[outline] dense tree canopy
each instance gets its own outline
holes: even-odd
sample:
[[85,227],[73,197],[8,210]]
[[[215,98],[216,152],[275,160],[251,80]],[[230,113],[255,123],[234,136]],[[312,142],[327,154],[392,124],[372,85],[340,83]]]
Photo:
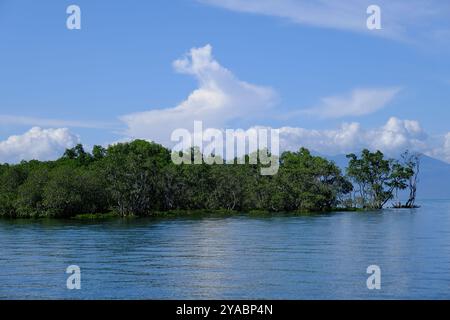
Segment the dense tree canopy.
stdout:
[[[347,170],[347,174],[357,187],[357,192],[360,194],[357,200],[360,206],[364,208],[379,209],[383,208],[386,203],[397,195],[398,191],[406,189],[409,186],[415,190],[411,192],[410,199],[405,206],[409,207],[414,206],[416,187],[412,180],[417,181],[417,177],[419,164],[418,156],[408,156],[408,152],[403,155],[404,163],[390,159],[385,159],[383,153],[379,151],[373,153],[366,149],[361,152],[361,158],[354,154],[346,155],[350,160]],[[413,201],[411,197],[414,197]],[[396,206],[402,206],[397,204]]]
[[[13,165],[0,165],[0,217],[72,217],[79,214],[95,214],[113,211],[123,216],[144,216],[171,210],[226,210],[243,212],[253,210],[280,212],[328,211],[332,209],[348,207],[381,208],[388,200],[393,198],[395,191],[415,185],[415,163],[411,157],[403,164],[384,159],[382,152],[372,153],[365,149],[361,157],[349,155],[350,160],[346,177],[334,163],[312,154],[304,147],[297,152],[286,152],[281,155],[279,173],[271,177],[260,175],[260,165],[250,164],[238,164],[237,158],[232,164],[175,165],[171,160],[171,152],[160,145],[141,140],[128,143],[120,143],[105,148],[96,145],[90,153],[85,151],[82,144],[67,150],[59,160],[46,162],[31,161]],[[354,184],[359,197],[354,198]]]

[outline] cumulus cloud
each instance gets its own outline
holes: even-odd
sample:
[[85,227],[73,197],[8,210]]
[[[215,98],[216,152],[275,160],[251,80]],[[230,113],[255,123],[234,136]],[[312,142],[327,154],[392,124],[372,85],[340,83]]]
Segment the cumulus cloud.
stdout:
[[368,148],[372,150],[380,150],[391,155],[396,155],[408,149],[423,152],[428,151],[428,137],[417,121],[403,120],[393,117],[388,120],[386,124],[378,128],[370,129],[366,129],[356,122],[343,124],[339,129],[333,130],[310,130],[302,128],[288,127],[284,127],[280,128],[280,145],[283,150],[297,150],[301,147],[306,147],[312,150],[329,155],[346,153],[359,151],[364,148]]
[[447,161],[450,162],[450,132],[448,132],[445,137],[444,148],[446,156]]
[[309,114],[325,118],[339,118],[351,116],[364,116],[375,112],[385,107],[397,94],[401,90],[398,88],[391,88],[377,89],[374,88],[370,89],[356,89],[352,91],[350,95],[342,96],[335,96],[324,98],[322,99],[322,103],[317,107],[302,111],[302,113]]
[[22,160],[31,160],[35,159],[40,160],[51,160],[60,157],[66,148],[70,148],[79,143],[79,137],[73,134],[66,128],[54,129],[43,129],[39,127],[33,127],[24,134],[11,136],[5,140],[0,142],[0,163],[16,163]]
[[448,132],[445,137],[444,145],[443,150],[443,157],[446,161],[450,163],[450,132]]
[[240,80],[227,69],[222,66],[213,58],[211,45],[207,45],[200,48],[194,48],[184,57],[172,63],[175,71],[193,76],[198,82],[198,89],[192,92],[188,98],[173,108],[160,109],[126,115],[120,118],[127,126],[126,134],[128,137],[148,139],[169,145],[171,133],[178,128],[186,128],[191,130],[195,120],[203,121],[205,126],[219,128],[225,127],[233,120],[240,120],[252,117],[258,112],[262,112],[271,107],[276,100],[276,93],[271,88],[254,85]]
[[[277,129],[279,134],[279,144],[266,140],[268,144],[263,147],[268,147],[273,153],[278,154],[277,150],[271,149],[275,145],[280,147],[279,151],[296,151],[303,147],[329,156],[358,152],[365,148],[374,151],[379,150],[391,157],[396,157],[407,150],[422,153],[450,163],[450,132],[446,135],[444,140],[428,135],[423,129],[418,121],[398,119],[392,116],[386,123],[381,126],[373,128],[365,128],[359,122],[343,123],[339,128],[332,130],[320,130],[297,127],[286,127],[276,128],[261,126],[253,126],[246,130],[235,130],[232,136],[236,137],[245,137],[247,145],[244,152],[251,152],[255,151],[257,141],[256,134],[263,128],[270,136],[270,130]],[[187,134],[188,142],[196,145],[206,147],[210,142],[210,137],[204,129],[195,141],[193,132]],[[223,129],[220,135],[224,139],[227,135]],[[189,148],[185,144],[184,146],[177,149]],[[244,153],[238,151],[239,157]],[[255,139],[252,144],[249,139]],[[223,141],[224,145],[228,141]]]
[[[271,88],[254,85],[240,80],[231,72],[214,59],[211,45],[193,49],[185,56],[173,62],[173,66],[176,72],[193,76],[198,82],[198,88],[179,104],[171,108],[153,110],[125,115],[120,118],[127,126],[124,139],[128,140],[137,138],[155,141],[169,147],[175,144],[171,139],[171,134],[177,129],[186,129],[192,133],[195,121],[202,121],[203,129],[212,128],[224,130],[241,121],[254,119],[256,115],[269,111],[273,114],[272,107],[277,100],[277,95]],[[338,129],[328,130],[314,130],[297,127],[279,127],[281,150],[298,150],[301,146],[328,155],[357,152],[364,148],[382,151],[391,156],[395,156],[407,149],[434,155],[439,158],[450,162],[450,133],[445,144],[436,148],[437,142],[426,134],[418,121],[400,119],[392,117],[383,125],[377,128],[364,128],[359,122],[343,123]],[[296,111],[302,113],[307,113],[326,118],[336,118],[367,115],[383,108],[398,94],[401,88],[367,88],[353,90],[350,94],[325,98],[320,105],[312,109]],[[250,130],[257,130],[263,127],[246,127]]]
[[417,38],[432,40],[437,40],[435,34],[446,34],[448,30],[447,18],[450,13],[450,5],[446,1],[436,0],[416,0],[402,1],[378,0],[375,4],[381,7],[382,30],[371,31],[367,29],[366,22],[368,16],[366,12],[368,6],[374,4],[373,0],[241,0],[198,0],[199,2],[235,11],[272,16],[287,19],[295,23],[309,26],[330,28],[348,31],[364,33],[376,36],[382,36],[405,41],[410,41]]
[[450,132],[448,132],[443,138],[443,140],[442,145],[436,147],[428,152],[426,152],[427,155],[443,160],[449,163],[450,163]]

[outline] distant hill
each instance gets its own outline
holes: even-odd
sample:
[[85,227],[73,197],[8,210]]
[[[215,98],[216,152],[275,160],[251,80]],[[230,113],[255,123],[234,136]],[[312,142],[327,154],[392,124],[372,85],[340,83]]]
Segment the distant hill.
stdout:
[[[450,164],[424,155],[421,156],[421,171],[419,176],[418,193],[417,192],[418,199],[450,199]],[[326,158],[335,162],[344,171],[348,164],[348,160],[345,155],[339,155],[335,156],[323,156]]]

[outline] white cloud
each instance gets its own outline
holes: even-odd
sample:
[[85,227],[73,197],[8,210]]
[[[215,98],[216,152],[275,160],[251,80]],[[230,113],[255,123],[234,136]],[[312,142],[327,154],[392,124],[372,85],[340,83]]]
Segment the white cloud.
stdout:
[[239,80],[227,69],[221,66],[212,56],[212,48],[209,44],[201,48],[193,48],[184,58],[177,60],[172,64],[177,72],[192,75],[197,79],[199,88],[192,92],[186,100],[172,108],[154,110],[126,115],[120,118],[127,124],[126,136],[134,138],[143,138],[170,145],[170,137],[173,130],[179,128],[184,128],[192,130],[194,120],[201,120],[206,127],[224,128],[233,120],[247,119],[270,108],[276,100],[276,93],[271,88],[258,86]]
[[[298,127],[287,127],[275,128],[260,126],[254,126],[246,130],[235,131],[235,136],[246,136],[248,139],[253,136],[248,133],[252,131],[254,132],[263,129],[275,129],[279,130],[279,140],[280,152],[287,151],[296,151],[303,147],[322,154],[331,156],[335,155],[359,152],[365,148],[374,151],[379,150],[383,152],[388,156],[395,157],[407,150],[423,153],[436,158],[450,163],[450,132],[446,135],[444,143],[440,137],[429,136],[423,129],[418,121],[410,120],[403,120],[392,116],[384,125],[376,128],[364,128],[359,122],[343,123],[338,129],[330,130],[321,130],[309,129]],[[251,152],[255,150],[247,148],[246,152]],[[225,137],[225,132],[222,130],[222,136]],[[208,144],[209,138],[208,142],[204,141],[203,146]],[[193,139],[192,131],[191,133],[191,139]],[[203,141],[200,137],[198,141]]]
[[444,149],[446,150],[446,155],[449,162],[450,162],[450,132],[448,132],[445,137]]
[[426,154],[432,157],[438,158],[450,163],[450,132],[449,132],[443,137],[443,141],[441,146],[436,147],[428,152]]
[[40,160],[50,160],[58,158],[62,155],[66,148],[70,148],[79,143],[79,138],[68,130],[64,128],[56,129],[42,129],[38,127],[34,127],[22,135],[17,135],[11,136],[5,140],[0,142],[0,163],[16,163],[22,160],[31,160],[35,159]]
[[[169,140],[174,129],[184,128],[192,132],[194,121],[203,121],[203,129],[210,128],[224,129],[233,124],[236,129],[236,121],[253,120],[257,114],[274,114],[272,107],[277,99],[277,95],[271,88],[258,86],[237,79],[230,71],[219,64],[212,56],[212,47],[208,45],[200,48],[194,48],[184,57],[173,62],[173,67],[177,72],[194,76],[198,83],[198,88],[191,93],[188,98],[173,108],[159,109],[126,115],[120,118],[128,126],[123,139],[127,140],[139,138],[155,141],[169,147],[175,144]],[[435,139],[427,135],[417,121],[400,119],[392,117],[383,126],[376,128],[363,128],[359,122],[343,123],[340,128],[333,130],[313,130],[296,127],[280,127],[280,150],[297,150],[303,146],[315,151],[328,155],[357,152],[364,148],[383,151],[392,157],[408,149],[434,155],[439,158],[450,162],[450,133],[444,146]],[[312,114],[327,118],[337,118],[349,116],[360,116],[370,114],[386,106],[399,92],[400,88],[367,88],[353,90],[350,94],[325,98],[318,107],[297,112]],[[262,128],[254,126],[249,129]]]
[[[198,0],[199,2],[235,11],[279,17],[287,19],[295,23],[309,26],[330,28],[349,31],[364,33],[376,36],[381,36],[403,40],[411,40],[419,36],[431,39],[432,35],[436,33],[441,33],[449,29],[442,27],[450,12],[450,6],[446,1],[436,0],[413,0],[403,1],[381,0],[369,0],[249,0]],[[366,22],[368,16],[366,12],[368,5],[376,4],[381,7],[382,30],[371,31],[367,29]]]
[[445,137],[445,140],[443,150],[443,156],[446,161],[450,163],[450,132],[448,132]]
[[361,116],[373,113],[385,107],[397,94],[401,90],[398,88],[387,88],[383,89],[356,89],[352,91],[350,95],[344,96],[335,96],[324,98],[322,99],[322,103],[317,107],[301,111],[303,113],[314,115],[324,118],[338,118],[350,116]]
[[310,149],[324,154],[333,155],[359,151],[364,148],[368,148],[372,150],[380,150],[390,155],[396,155],[408,149],[423,152],[429,151],[428,142],[428,137],[417,121],[406,120],[402,120],[392,117],[383,127],[372,129],[365,129],[357,122],[343,124],[338,130],[310,130],[302,128],[284,127],[280,129],[280,145],[283,150],[297,150],[301,147],[306,147]]
[[[389,156],[396,156],[408,149],[413,151],[417,151],[450,163],[450,131],[443,138],[428,136],[417,121],[400,119],[392,117],[383,126],[376,128],[363,128],[361,124],[356,122],[342,124],[340,128],[333,130],[318,130],[295,127],[285,127],[279,128],[280,138],[280,151],[290,150],[295,151],[302,147],[327,155],[345,154],[352,152],[358,152],[364,148],[368,148],[372,150],[381,150]],[[43,129],[35,127],[21,135],[11,136],[5,140],[0,142],[0,163],[16,163],[22,160],[52,160],[60,157],[66,149],[72,147],[80,142],[80,138],[66,129]],[[265,127],[256,126],[246,130],[247,134],[250,129],[260,129]]]

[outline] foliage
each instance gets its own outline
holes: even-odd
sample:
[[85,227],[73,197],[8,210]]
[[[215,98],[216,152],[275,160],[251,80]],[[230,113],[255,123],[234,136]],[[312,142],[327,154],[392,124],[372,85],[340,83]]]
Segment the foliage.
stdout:
[[297,152],[286,152],[281,155],[279,173],[273,176],[264,176],[260,174],[261,165],[249,164],[248,154],[240,162],[236,158],[233,163],[224,165],[218,164],[175,165],[172,161],[170,151],[162,146],[142,140],[125,143],[120,143],[107,147],[95,146],[90,154],[81,144],[67,150],[59,160],[49,162],[29,161],[14,165],[0,165],[0,217],[55,217],[62,218],[83,217],[102,217],[111,212],[121,216],[142,216],[173,212],[193,211],[242,212],[294,212],[327,211],[355,208],[357,204],[351,196],[355,184],[364,208],[381,208],[399,190],[415,186],[417,165],[413,158],[406,157],[403,163],[386,160],[381,152],[372,153],[364,149],[361,158],[351,154],[346,178],[335,164],[321,157],[314,156],[304,147]]
[[375,209],[382,209],[388,201],[394,198],[397,194],[399,190],[405,190],[408,186],[407,182],[415,173],[413,167],[403,165],[398,161],[390,159],[385,159],[384,154],[379,151],[373,153],[366,149],[364,149],[359,157],[353,153],[346,156],[350,159],[347,171],[347,175],[354,183],[358,187],[357,191],[359,194],[360,205],[364,208]]

